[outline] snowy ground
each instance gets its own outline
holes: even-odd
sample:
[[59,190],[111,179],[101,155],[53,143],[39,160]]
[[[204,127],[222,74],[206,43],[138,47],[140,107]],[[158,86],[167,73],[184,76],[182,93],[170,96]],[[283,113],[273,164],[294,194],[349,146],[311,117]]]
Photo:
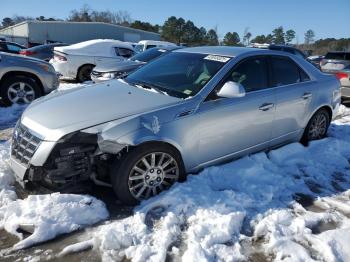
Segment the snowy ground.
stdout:
[[[116,211],[106,208],[105,199],[100,200],[93,196],[61,194],[30,196],[24,199],[18,199],[13,187],[13,178],[6,164],[9,152],[8,131],[0,132],[0,233],[5,231],[19,238],[10,247],[4,248],[0,253],[0,259],[10,258],[20,249],[49,240],[63,234],[85,228],[73,242],[63,246],[56,252],[41,250],[41,245],[31,256],[20,259],[34,260],[64,257],[70,254],[92,248],[105,261],[113,261],[127,259],[134,261],[247,261],[350,261],[350,110],[343,106],[337,120],[332,123],[329,132],[329,137],[312,143],[307,147],[294,143],[266,153],[259,153],[219,166],[208,168],[197,175],[190,175],[185,183],[175,185],[168,191],[143,203],[134,209],[133,214],[122,219],[109,215]],[[9,131],[25,108],[14,106],[6,109],[0,109],[0,129]],[[63,84],[61,88],[75,88],[75,84]],[[95,226],[91,226],[100,221],[105,221]],[[32,234],[21,234],[22,230]]]

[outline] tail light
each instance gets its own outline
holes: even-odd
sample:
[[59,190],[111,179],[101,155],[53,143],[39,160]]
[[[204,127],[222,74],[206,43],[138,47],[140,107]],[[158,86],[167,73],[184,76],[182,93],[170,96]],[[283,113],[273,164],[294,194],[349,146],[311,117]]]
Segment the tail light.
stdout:
[[348,74],[340,72],[336,73],[336,77],[339,81],[340,80],[343,78],[348,78],[349,77]]
[[24,50],[20,50],[19,54],[27,56],[33,55],[36,53],[33,51],[29,51],[31,50],[22,49]]
[[57,54],[54,54],[54,59],[58,61],[67,61],[67,58],[65,56]]

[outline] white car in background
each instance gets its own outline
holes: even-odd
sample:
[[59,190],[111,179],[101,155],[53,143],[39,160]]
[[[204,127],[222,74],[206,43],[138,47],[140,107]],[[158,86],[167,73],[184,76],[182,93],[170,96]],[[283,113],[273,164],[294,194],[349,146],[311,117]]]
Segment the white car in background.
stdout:
[[91,40],[75,44],[69,46],[57,47],[54,48],[54,58],[49,61],[51,63],[62,79],[76,80],[79,82],[90,80],[90,75],[92,70],[96,65],[110,61],[118,62],[129,58],[135,54],[135,52],[131,44],[117,40],[103,39],[99,39],[95,40]]
[[134,48],[134,50],[138,53],[140,53],[148,49],[156,47],[161,47],[178,46],[175,44],[170,42],[164,41],[145,40],[144,40],[140,41],[139,41],[137,45]]

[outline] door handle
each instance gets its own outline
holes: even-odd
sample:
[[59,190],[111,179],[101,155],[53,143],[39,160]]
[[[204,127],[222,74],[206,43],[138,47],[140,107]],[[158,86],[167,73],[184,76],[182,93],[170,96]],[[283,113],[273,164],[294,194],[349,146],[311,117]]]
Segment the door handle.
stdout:
[[312,97],[312,94],[307,92],[308,93],[304,93],[302,96],[303,99],[306,100]]
[[264,111],[266,111],[274,107],[274,104],[272,103],[265,103],[259,107],[259,110]]

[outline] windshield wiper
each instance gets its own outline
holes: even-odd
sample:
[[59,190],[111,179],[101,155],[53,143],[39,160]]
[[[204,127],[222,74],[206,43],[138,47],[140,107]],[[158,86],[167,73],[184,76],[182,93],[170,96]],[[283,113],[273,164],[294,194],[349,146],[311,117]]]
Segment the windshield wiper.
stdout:
[[134,85],[137,86],[141,87],[145,89],[149,89],[152,90],[152,89],[156,91],[161,94],[165,95],[169,95],[164,91],[163,92],[162,88],[153,84],[148,83],[144,82],[135,82]]

